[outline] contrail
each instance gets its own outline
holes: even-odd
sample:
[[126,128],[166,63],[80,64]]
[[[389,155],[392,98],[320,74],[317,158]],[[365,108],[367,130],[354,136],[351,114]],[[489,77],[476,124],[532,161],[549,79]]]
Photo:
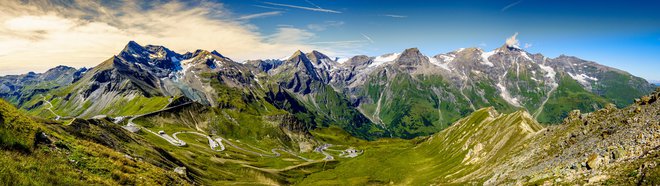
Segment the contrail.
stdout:
[[501,9],[501,12],[503,12],[512,7],[515,6],[523,1],[524,0],[521,0],[517,1],[506,6]]
[[341,13],[343,12],[332,10],[320,8],[308,7],[293,5],[288,4],[284,4],[269,2],[263,2],[266,4],[277,6],[287,7],[291,8],[295,8],[300,9],[314,11],[320,12],[337,13]]
[[361,33],[361,35],[371,43],[375,43],[374,42],[370,37],[365,34]]

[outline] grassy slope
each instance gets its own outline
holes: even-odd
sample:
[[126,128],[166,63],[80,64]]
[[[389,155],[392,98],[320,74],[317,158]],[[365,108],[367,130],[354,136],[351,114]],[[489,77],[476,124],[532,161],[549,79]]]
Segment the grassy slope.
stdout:
[[[532,131],[539,131],[542,127],[532,120],[529,115],[519,112],[498,117],[491,114],[491,109],[482,109],[459,121],[447,129],[427,139],[406,140],[384,139],[369,143],[366,143],[358,147],[365,149],[365,154],[354,159],[346,160],[336,168],[308,176],[300,185],[331,184],[347,185],[378,184],[421,185],[432,183],[462,183],[473,180],[484,181],[478,178],[491,174],[485,168],[497,162],[504,161],[509,151],[519,148]],[[473,158],[465,158],[467,154],[474,149],[479,143],[484,148],[478,153],[474,153]],[[464,176],[473,176],[473,179],[464,181]],[[469,173],[479,173],[473,175]]]
[[[265,93],[244,89],[228,87],[219,82],[215,77],[209,75],[211,86],[216,90],[220,107],[213,108],[195,104],[178,109],[136,119],[135,122],[153,131],[164,131],[169,134],[181,131],[195,131],[206,134],[214,138],[223,137],[242,148],[265,154],[272,154],[271,149],[276,148],[290,149],[295,152],[302,145],[312,146],[308,136],[304,136],[304,132],[293,132],[305,127],[293,120],[286,120],[288,113],[276,108],[260,96]],[[279,151],[283,156],[275,158],[264,157],[240,150],[225,144],[226,150],[221,152],[217,152],[210,149],[206,138],[200,136],[188,134],[181,134],[177,136],[187,142],[188,146],[176,147],[150,133],[142,131],[140,135],[156,146],[170,152],[173,157],[183,162],[190,172],[195,173],[191,176],[200,183],[210,185],[224,185],[232,183],[252,185],[291,184],[303,178],[305,174],[321,170],[323,162],[307,162],[283,152]],[[311,159],[323,159],[322,155],[311,152],[302,152],[301,156]],[[291,170],[287,167],[305,167]]]
[[[167,184],[175,183],[184,184],[189,183],[170,171],[166,171],[152,164],[127,158],[124,154],[97,143],[86,140],[82,140],[65,131],[65,127],[58,123],[42,124],[46,121],[36,121],[26,116],[5,101],[0,100],[0,131],[2,142],[0,146],[0,163],[4,166],[0,166],[0,183],[11,185],[76,185],[99,184],[106,185],[129,184]],[[42,132],[48,135],[51,142],[47,142],[43,140],[35,140],[35,135]]]
[[643,79],[626,74],[619,73],[612,71],[610,71],[603,74],[603,77],[599,79],[599,81],[592,86],[595,92],[605,98],[606,98],[619,107],[624,107],[632,103],[634,99],[645,95],[652,91],[652,86],[648,85]]
[[537,117],[538,121],[542,123],[555,124],[560,123],[568,114],[571,110],[579,110],[583,112],[590,112],[603,107],[609,102],[604,98],[587,91],[576,81],[567,75],[560,75],[559,87],[557,88],[545,105],[541,114]]

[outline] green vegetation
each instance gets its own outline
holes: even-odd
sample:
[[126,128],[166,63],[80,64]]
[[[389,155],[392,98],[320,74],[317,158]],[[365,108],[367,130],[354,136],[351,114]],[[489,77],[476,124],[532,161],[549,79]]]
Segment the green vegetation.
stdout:
[[[344,161],[334,169],[313,174],[307,177],[300,185],[330,184],[343,185],[386,184],[409,185],[423,185],[432,183],[455,184],[465,184],[486,181],[481,179],[493,173],[486,171],[498,163],[505,161],[509,154],[522,146],[525,140],[542,127],[524,112],[518,112],[506,115],[497,116],[492,108],[480,110],[461,120],[439,133],[424,139],[405,140],[389,139],[383,139],[371,142],[357,143],[359,149],[365,149],[364,155]],[[483,172],[475,175],[474,172]]]
[[645,95],[652,91],[652,86],[648,85],[645,80],[631,75],[626,73],[625,74],[619,73],[613,71],[609,71],[604,73],[597,83],[593,84],[593,92],[606,98],[619,107],[624,107],[630,104],[632,104],[634,99]]
[[[64,126],[59,123],[46,123],[49,121],[31,119],[4,101],[0,100],[0,142],[0,165],[0,182],[9,185],[80,185],[97,184],[104,185],[137,184],[156,185],[176,183],[183,184],[188,184],[189,182],[170,171],[165,170],[150,163],[137,160],[106,146],[84,139],[69,131],[76,128],[69,126]],[[97,131],[103,135],[112,134],[108,131]]]
[[567,75],[561,75],[558,87],[550,97],[544,107],[542,112],[537,118],[539,122],[549,124],[556,124],[561,123],[562,119],[568,116],[568,113],[573,110],[579,110],[583,112],[591,112],[603,107],[609,102],[604,98],[587,91],[576,81]]
[[33,147],[34,143],[34,139],[37,132],[39,130],[37,126],[32,120],[25,116],[8,103],[5,101],[0,99],[0,147],[6,149],[11,149],[23,151],[27,152]]

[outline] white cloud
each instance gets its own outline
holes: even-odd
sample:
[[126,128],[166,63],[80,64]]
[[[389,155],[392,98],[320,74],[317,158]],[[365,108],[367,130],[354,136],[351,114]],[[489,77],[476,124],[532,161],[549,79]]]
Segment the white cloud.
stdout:
[[524,48],[528,49],[526,48],[530,48],[534,45],[530,43],[525,43],[524,46]]
[[260,34],[256,27],[237,20],[222,4],[205,2],[200,5],[192,6],[177,1],[160,4],[151,4],[146,9],[137,3],[130,1],[116,2],[111,0],[112,5],[102,4],[93,1],[77,0],[64,6],[45,0],[27,3],[8,1],[0,1],[0,68],[0,74],[17,74],[32,71],[44,71],[57,65],[65,65],[77,67],[97,65],[104,60],[118,53],[130,39],[142,44],[162,45],[178,52],[193,51],[197,49],[216,50],[233,59],[238,60],[264,58],[275,58],[289,54],[298,49],[306,50],[322,49],[331,54],[337,52],[331,47],[307,44],[315,35],[306,30],[294,28],[279,28],[276,33],[269,35]]
[[515,47],[519,48],[519,42],[516,38],[518,34],[517,31],[514,35],[508,38],[507,38],[506,42],[505,42],[507,46],[511,47]]

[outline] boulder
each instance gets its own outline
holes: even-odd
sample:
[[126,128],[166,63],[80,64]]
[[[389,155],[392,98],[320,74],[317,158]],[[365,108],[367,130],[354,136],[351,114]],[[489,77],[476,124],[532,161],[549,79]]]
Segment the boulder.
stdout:
[[187,172],[187,171],[186,167],[176,167],[174,170],[174,172],[181,175],[186,176]]
[[587,160],[586,163],[588,169],[597,169],[600,165],[600,159],[601,159],[599,155],[594,153],[590,155]]

